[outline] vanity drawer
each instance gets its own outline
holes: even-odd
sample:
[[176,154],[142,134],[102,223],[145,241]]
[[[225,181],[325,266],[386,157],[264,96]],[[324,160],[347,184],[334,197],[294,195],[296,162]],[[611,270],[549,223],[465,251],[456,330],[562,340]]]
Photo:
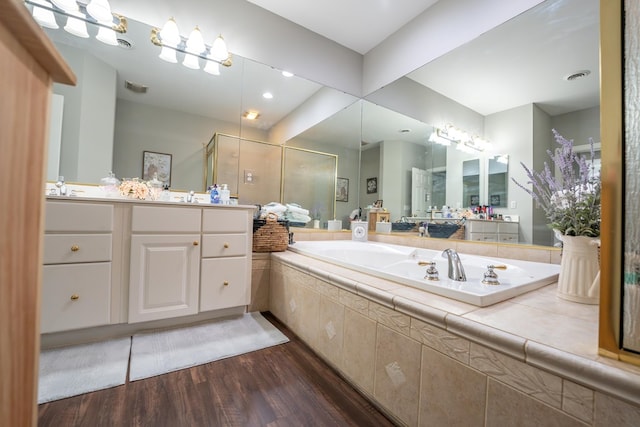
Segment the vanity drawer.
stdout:
[[111,262],[100,263],[65,265],[52,265],[43,267],[41,318],[41,332],[45,333],[62,331],[109,324],[110,320],[111,278]]
[[497,240],[497,234],[493,233],[480,233],[472,232],[474,233],[469,233],[469,236],[467,240],[475,241],[490,242],[496,242]]
[[516,233],[502,233],[498,235],[498,241],[504,243],[518,243],[519,241],[519,235]]
[[46,202],[45,231],[49,232],[53,231],[68,232],[108,232],[113,230],[113,205],[85,203],[61,202]]
[[132,216],[132,231],[138,233],[199,233],[201,228],[201,209],[184,207],[134,206]]
[[247,234],[234,234],[208,235],[204,234],[202,238],[202,257],[219,257],[242,256],[247,254]]
[[519,223],[515,222],[499,222],[498,225],[498,233],[502,233],[501,234],[505,233],[518,234],[519,230]]
[[201,269],[202,273],[201,277],[200,292],[200,311],[205,311],[246,305],[250,303],[249,278],[251,268],[248,257],[237,257],[235,258],[215,258],[202,260]]
[[249,230],[249,212],[245,210],[239,210],[223,208],[205,208],[203,211],[203,232],[220,233],[247,233]]
[[92,234],[45,234],[44,239],[44,249],[43,260],[44,264],[80,263],[93,262],[110,261],[112,254],[112,238],[111,234],[104,234],[100,235]]
[[481,221],[468,221],[466,226],[470,233],[496,233],[498,229],[497,223],[492,221],[485,221],[479,220]]

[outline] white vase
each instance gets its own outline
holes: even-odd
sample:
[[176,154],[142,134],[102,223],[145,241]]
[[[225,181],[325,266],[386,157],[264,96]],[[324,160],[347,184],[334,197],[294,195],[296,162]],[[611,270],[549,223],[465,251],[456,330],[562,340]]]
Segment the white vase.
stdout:
[[581,236],[568,236],[562,235],[561,238],[563,244],[561,262],[561,267],[558,280],[558,289],[557,293],[560,298],[576,302],[587,304],[599,304],[599,298],[600,285],[599,274],[598,241],[596,238]]

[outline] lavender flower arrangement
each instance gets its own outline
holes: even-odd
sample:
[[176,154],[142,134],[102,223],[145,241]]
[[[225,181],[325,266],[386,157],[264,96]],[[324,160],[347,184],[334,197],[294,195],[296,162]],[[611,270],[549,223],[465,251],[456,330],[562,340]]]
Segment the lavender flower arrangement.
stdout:
[[594,146],[593,139],[589,138],[590,148],[590,163],[584,155],[580,156],[573,151],[573,140],[568,140],[563,137],[554,128],[553,133],[556,141],[560,146],[554,152],[547,150],[548,155],[559,171],[559,176],[555,175],[546,161],[542,172],[533,171],[521,162],[529,180],[526,184],[532,184],[532,188],[527,188],[512,178],[515,184],[528,193],[544,211],[549,223],[549,227],[564,235],[596,237],[600,236],[600,205],[601,201],[600,194],[601,187],[600,178],[596,174],[594,168]]

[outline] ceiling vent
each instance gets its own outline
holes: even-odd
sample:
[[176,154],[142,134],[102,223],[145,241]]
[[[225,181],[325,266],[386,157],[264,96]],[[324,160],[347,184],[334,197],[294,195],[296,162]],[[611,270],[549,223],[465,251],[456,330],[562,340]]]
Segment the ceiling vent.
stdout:
[[148,90],[148,86],[131,82],[132,81],[125,81],[125,88],[135,93],[141,94],[145,94]]
[[568,81],[573,81],[581,78],[586,77],[592,73],[588,70],[583,70],[567,75],[564,79]]
[[121,38],[117,38],[117,40],[118,46],[124,49],[132,49],[132,44],[127,40]]

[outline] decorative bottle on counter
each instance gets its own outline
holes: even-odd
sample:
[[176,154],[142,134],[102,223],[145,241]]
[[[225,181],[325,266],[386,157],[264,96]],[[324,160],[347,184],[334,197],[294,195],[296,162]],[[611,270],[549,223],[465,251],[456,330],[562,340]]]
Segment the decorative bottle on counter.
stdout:
[[211,188],[210,196],[212,205],[213,204],[219,204],[220,202],[220,195],[217,184],[214,184]]

